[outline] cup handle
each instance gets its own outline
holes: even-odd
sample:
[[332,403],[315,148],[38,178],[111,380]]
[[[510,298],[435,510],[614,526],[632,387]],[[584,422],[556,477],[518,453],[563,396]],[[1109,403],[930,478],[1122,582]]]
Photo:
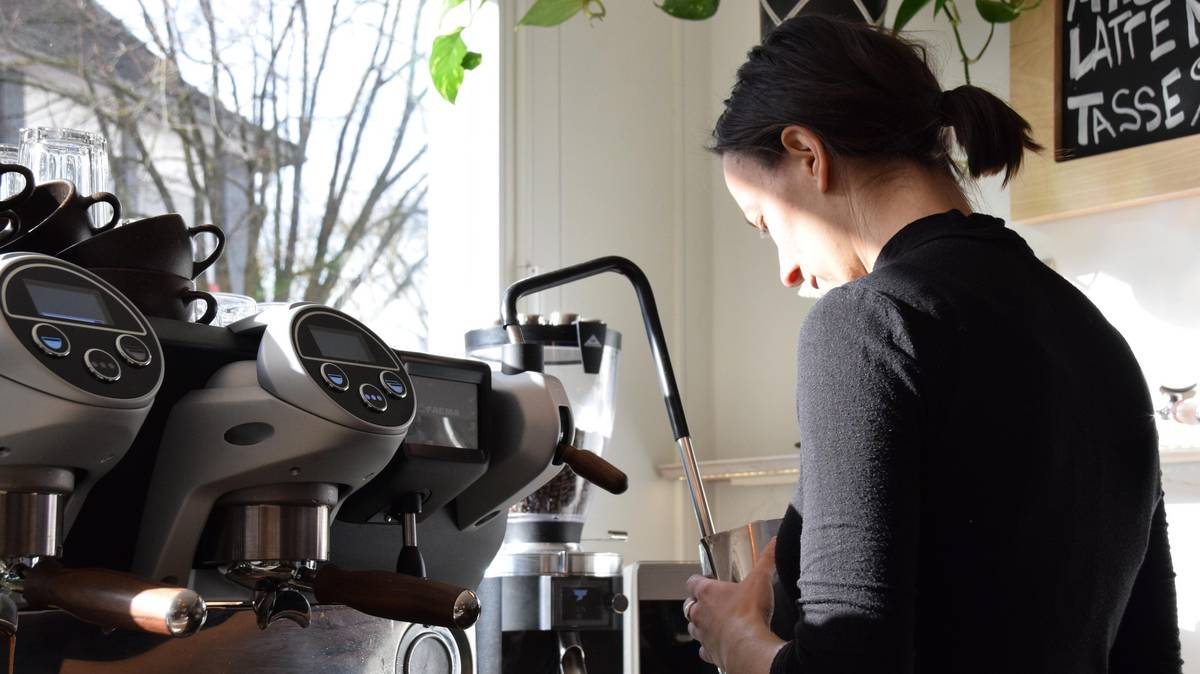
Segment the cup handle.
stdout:
[[186,304],[190,304],[193,301],[200,300],[204,301],[206,305],[206,309],[203,315],[195,321],[198,323],[209,325],[216,316],[218,306],[217,301],[212,295],[204,291],[188,290],[184,290],[179,294]]
[[217,226],[210,224],[196,226],[190,227],[187,229],[189,238],[193,238],[198,235],[204,233],[212,234],[217,239],[217,245],[211,254],[203,260],[193,262],[192,279],[197,277],[211,266],[219,258],[223,251],[225,244],[225,237],[223,231]]
[[32,193],[35,183],[32,171],[28,168],[19,164],[0,164],[0,175],[8,173],[18,173],[22,176],[24,183],[22,190],[17,194],[0,201],[0,210],[6,210],[26,200]]
[[111,193],[107,192],[97,192],[83,198],[88,207],[101,202],[109,204],[113,210],[113,214],[109,222],[99,227],[93,229],[93,233],[96,234],[106,231],[114,227],[119,221],[121,214],[121,207],[119,199]]
[[0,239],[0,247],[6,242],[19,236],[21,228],[21,220],[19,215],[15,211],[8,210],[6,211],[0,211]]

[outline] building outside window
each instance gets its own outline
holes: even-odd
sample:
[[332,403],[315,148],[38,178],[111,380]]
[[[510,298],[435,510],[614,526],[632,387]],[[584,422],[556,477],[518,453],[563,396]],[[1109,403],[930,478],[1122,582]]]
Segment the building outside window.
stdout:
[[[441,0],[199,0],[7,0],[0,9],[0,143],[15,143],[21,127],[64,127],[99,132],[108,139],[113,191],[122,201],[124,219],[178,212],[191,224],[215,223],[227,234],[226,253],[196,284],[209,290],[249,295],[265,301],[310,300],[339,308],[364,320],[397,347],[461,353],[462,314],[450,305],[464,285],[494,306],[498,232],[498,68],[493,61],[476,70],[455,107],[438,98],[428,74],[428,48],[444,22]],[[467,3],[454,11],[477,12],[469,29],[473,47],[496,55],[499,32],[495,6]],[[482,139],[463,157],[464,139]]]

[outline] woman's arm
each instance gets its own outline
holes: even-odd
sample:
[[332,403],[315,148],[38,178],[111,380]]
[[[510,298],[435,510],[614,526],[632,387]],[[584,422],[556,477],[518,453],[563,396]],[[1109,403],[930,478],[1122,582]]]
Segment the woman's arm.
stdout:
[[909,672],[913,666],[918,537],[921,434],[926,415],[913,337],[915,330],[892,300],[871,290],[854,285],[832,291],[810,312],[800,338],[797,406],[801,433],[802,530],[800,548],[798,620],[793,639],[778,652],[771,674],[842,672]]
[[1110,654],[1109,671],[1115,674],[1177,674],[1182,671],[1181,648],[1177,615],[1175,576],[1170,553],[1165,506],[1161,496],[1153,516],[1147,551],[1136,579]]
[[691,606],[689,631],[702,643],[701,656],[732,674],[820,674],[828,672],[904,673],[912,670],[919,498],[920,432],[925,418],[911,328],[888,298],[852,285],[832,292],[810,312],[801,335],[797,405],[801,431],[801,526],[798,619],[793,641],[784,643],[768,627],[773,598],[774,547],[747,578],[737,585],[693,576],[687,584],[696,603]]

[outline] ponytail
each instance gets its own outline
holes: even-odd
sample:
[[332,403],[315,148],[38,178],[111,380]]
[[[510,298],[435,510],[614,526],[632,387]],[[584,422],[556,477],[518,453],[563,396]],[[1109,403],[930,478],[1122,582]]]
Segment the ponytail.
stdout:
[[938,107],[946,125],[953,129],[957,143],[966,155],[967,172],[971,179],[1003,173],[1005,185],[1019,171],[1025,150],[1039,151],[1043,148],[1032,138],[1030,124],[1008,105],[993,94],[979,87],[965,85],[943,92],[940,96]]

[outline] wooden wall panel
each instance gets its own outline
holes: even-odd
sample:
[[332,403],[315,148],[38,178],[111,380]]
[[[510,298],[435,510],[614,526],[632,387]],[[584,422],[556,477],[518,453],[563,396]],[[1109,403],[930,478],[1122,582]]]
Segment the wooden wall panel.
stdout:
[[1032,223],[1193,194],[1200,194],[1200,134],[1065,162],[1054,162],[1053,149],[1056,145],[1056,60],[1061,53],[1056,42],[1057,25],[1064,0],[1046,0],[1040,8],[1024,14],[1010,27],[1010,102],[1032,125],[1035,138],[1047,148],[1039,155],[1028,154],[1021,173],[1011,185],[1011,219],[1016,222]]

